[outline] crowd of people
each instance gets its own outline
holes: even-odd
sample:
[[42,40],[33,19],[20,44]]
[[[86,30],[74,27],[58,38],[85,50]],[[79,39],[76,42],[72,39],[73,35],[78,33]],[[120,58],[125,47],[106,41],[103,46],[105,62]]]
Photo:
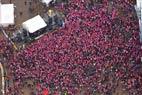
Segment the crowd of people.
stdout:
[[65,26],[61,28],[49,33],[38,40],[32,43],[25,49],[13,54],[11,49],[9,45],[5,45],[6,49],[4,48],[2,43],[0,43],[1,51],[7,54],[6,58],[8,58],[8,62],[6,63],[11,73],[14,84],[7,89],[7,95],[21,95],[20,88],[22,89],[23,81],[27,79],[31,79],[36,82],[37,88],[36,92],[31,95],[42,95],[42,90],[46,88],[52,95],[67,95],[63,93],[67,93],[69,95],[96,95],[96,93],[103,95],[113,95],[120,84],[124,91],[128,91],[128,95],[141,95],[142,91],[142,63],[140,59],[142,54],[139,34],[139,30],[138,19],[134,7],[129,3],[125,0],[104,0],[101,2],[96,2],[89,0],[70,0],[66,3],[62,3],[55,6],[57,9],[64,12],[66,16]]

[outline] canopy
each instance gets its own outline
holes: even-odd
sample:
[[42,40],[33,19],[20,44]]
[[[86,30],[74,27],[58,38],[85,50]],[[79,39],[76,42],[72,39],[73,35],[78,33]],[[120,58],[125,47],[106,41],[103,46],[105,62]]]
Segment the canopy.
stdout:
[[27,30],[29,33],[33,33],[47,26],[47,25],[43,19],[42,19],[40,15],[38,15],[22,23],[23,28]]
[[53,0],[43,0],[41,1],[47,5]]
[[136,5],[138,8],[142,8],[142,0],[137,0],[136,3]]
[[3,27],[7,27],[9,25],[13,25],[14,23],[14,4],[0,4],[0,23]]

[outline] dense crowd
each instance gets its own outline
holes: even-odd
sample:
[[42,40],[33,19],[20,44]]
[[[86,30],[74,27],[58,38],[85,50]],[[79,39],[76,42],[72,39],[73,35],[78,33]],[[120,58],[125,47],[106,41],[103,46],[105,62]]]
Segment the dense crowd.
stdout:
[[[101,2],[92,3],[94,2],[90,0],[69,0],[70,1],[64,4],[59,4],[55,7],[59,10],[64,12],[66,16],[65,26],[61,28],[49,33],[43,37],[36,41],[32,43],[25,49],[18,52],[14,54],[10,53],[11,52],[10,47],[5,50],[4,53],[9,54],[7,64],[10,70],[13,77],[12,78],[14,82],[14,86],[9,86],[7,91],[7,95],[22,95],[19,89],[22,88],[23,82],[26,79],[31,79],[36,81],[36,85],[41,85],[37,87],[37,91],[34,95],[41,95],[42,89],[47,88],[52,94],[50,95],[60,95],[59,92],[68,93],[67,95],[96,95],[96,93],[100,93],[102,95],[113,95],[118,87],[122,86],[123,90],[128,92],[131,95],[141,95],[142,91],[142,64],[140,59],[142,54],[141,49],[141,44],[139,40],[139,28],[138,21],[134,7],[125,0],[104,0]],[[3,51],[3,45],[4,44],[0,43],[1,51]],[[6,47],[10,45],[4,46]]]

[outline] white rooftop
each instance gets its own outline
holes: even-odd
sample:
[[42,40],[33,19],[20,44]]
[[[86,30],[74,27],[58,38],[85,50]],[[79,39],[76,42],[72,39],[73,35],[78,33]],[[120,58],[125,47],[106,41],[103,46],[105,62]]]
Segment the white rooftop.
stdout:
[[47,5],[53,0],[43,0],[41,1]]
[[47,25],[43,19],[42,19],[40,15],[38,15],[22,23],[23,28],[30,32],[31,33],[33,33],[47,26]]
[[9,25],[13,25],[14,23],[14,4],[0,4],[0,23],[3,27],[7,27]]

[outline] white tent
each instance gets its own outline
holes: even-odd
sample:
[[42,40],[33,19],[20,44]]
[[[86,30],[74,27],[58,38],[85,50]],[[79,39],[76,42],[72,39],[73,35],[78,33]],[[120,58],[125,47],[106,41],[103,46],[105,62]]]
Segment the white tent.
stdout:
[[140,42],[142,42],[142,21],[140,20],[139,21],[140,34]]
[[137,0],[136,3],[137,8],[142,8],[142,0]]
[[142,42],[142,0],[136,0],[136,6],[135,7],[139,21],[140,34],[140,42]]
[[23,28],[27,30],[29,33],[33,33],[47,26],[47,25],[43,19],[42,19],[40,15],[38,15],[22,23]]
[[7,27],[9,25],[13,25],[14,23],[14,4],[0,4],[0,25],[4,26],[2,27]]
[[44,4],[49,5],[49,3],[53,0],[42,0],[42,3],[46,3]]

